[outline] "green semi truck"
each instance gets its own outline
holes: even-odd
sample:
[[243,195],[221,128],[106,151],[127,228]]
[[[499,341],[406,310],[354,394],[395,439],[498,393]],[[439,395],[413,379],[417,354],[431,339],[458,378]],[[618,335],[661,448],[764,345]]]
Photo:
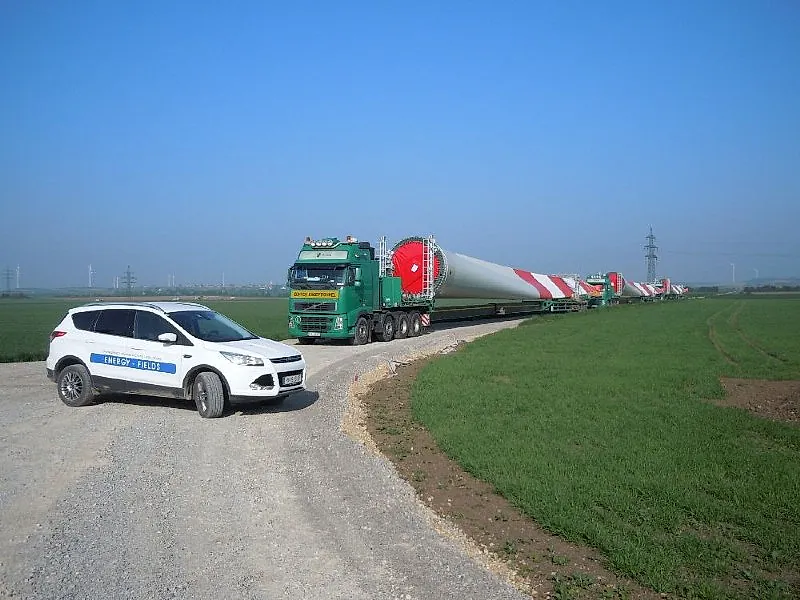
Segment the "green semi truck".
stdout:
[[[432,238],[409,238],[390,252],[383,237],[377,247],[348,235],[344,240],[333,238],[316,239],[307,238],[287,275],[290,292],[288,322],[289,336],[298,339],[300,344],[309,344],[318,339],[349,339],[356,346],[376,340],[383,341],[420,335],[432,322],[457,321],[479,318],[521,316],[544,312],[561,312],[583,310],[588,304],[585,298],[571,297],[553,300],[535,297],[530,300],[496,301],[473,305],[442,305],[435,296],[435,290],[450,291],[450,298],[510,298],[515,285],[522,291],[538,295],[534,288],[505,267],[450,253],[448,258]],[[451,279],[449,288],[442,285],[447,276]]]
[[350,339],[354,345],[368,344],[374,337],[382,341],[419,335],[428,324],[433,306],[433,293],[409,295],[402,292],[400,278],[388,275],[386,265],[376,254],[376,250],[370,243],[348,236],[343,240],[332,238],[314,240],[307,238],[293,266],[289,269],[288,282],[290,288],[288,336],[297,338],[300,344],[307,344],[319,339]]

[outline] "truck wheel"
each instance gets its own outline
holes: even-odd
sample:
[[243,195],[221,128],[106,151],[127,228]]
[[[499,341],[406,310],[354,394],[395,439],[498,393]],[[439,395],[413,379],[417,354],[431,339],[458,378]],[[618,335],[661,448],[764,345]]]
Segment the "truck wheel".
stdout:
[[386,314],[383,319],[382,324],[377,333],[378,340],[384,342],[389,342],[395,337],[395,324],[391,314]]
[[315,338],[307,337],[301,337],[299,338],[298,339],[298,344],[301,345],[309,345],[314,343],[315,342]]
[[80,364],[74,364],[66,367],[61,370],[57,378],[57,385],[58,395],[64,404],[73,407],[80,407],[85,406],[91,403],[95,396],[91,381],[91,377],[86,367]]
[[409,324],[408,337],[415,337],[419,336],[422,330],[421,317],[418,312],[414,311],[408,316]]
[[222,415],[224,408],[224,392],[221,380],[216,373],[209,371],[198,373],[193,385],[193,396],[200,416],[204,418],[216,418]]
[[352,345],[363,345],[369,343],[370,331],[368,323],[366,318],[360,317],[357,321],[354,332],[354,336],[352,340]]
[[403,339],[409,336],[409,320],[406,314],[401,312],[395,314],[395,339]]

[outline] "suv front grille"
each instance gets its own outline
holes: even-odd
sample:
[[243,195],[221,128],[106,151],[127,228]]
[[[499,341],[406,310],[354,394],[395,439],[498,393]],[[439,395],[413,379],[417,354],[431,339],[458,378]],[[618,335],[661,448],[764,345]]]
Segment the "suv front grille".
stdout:
[[295,311],[304,311],[327,312],[336,312],[336,302],[295,302],[293,306]]
[[294,356],[283,357],[271,359],[270,360],[271,363],[276,364],[295,362],[301,360],[301,355],[292,355]]
[[318,332],[323,333],[328,331],[329,321],[329,317],[308,316],[304,315],[300,317],[300,323],[299,327],[302,332]]

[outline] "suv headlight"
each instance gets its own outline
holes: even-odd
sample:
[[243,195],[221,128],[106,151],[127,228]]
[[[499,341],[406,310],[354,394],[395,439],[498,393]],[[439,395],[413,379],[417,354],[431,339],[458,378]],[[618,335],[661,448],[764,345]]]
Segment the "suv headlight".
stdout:
[[220,354],[232,363],[243,366],[264,366],[264,362],[262,358],[254,356],[242,354],[221,351]]

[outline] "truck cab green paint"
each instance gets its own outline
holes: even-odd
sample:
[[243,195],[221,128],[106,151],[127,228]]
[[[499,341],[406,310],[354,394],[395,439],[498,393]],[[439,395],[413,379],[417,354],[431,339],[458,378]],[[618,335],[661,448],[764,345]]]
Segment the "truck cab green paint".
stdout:
[[328,238],[320,240],[306,240],[288,274],[288,283],[290,291],[288,328],[290,336],[305,342],[316,338],[339,339],[353,338],[357,320],[363,316],[368,320],[370,328],[380,323],[389,310],[405,308],[399,277],[380,277],[380,265],[372,245],[349,237],[342,241],[336,238]]

